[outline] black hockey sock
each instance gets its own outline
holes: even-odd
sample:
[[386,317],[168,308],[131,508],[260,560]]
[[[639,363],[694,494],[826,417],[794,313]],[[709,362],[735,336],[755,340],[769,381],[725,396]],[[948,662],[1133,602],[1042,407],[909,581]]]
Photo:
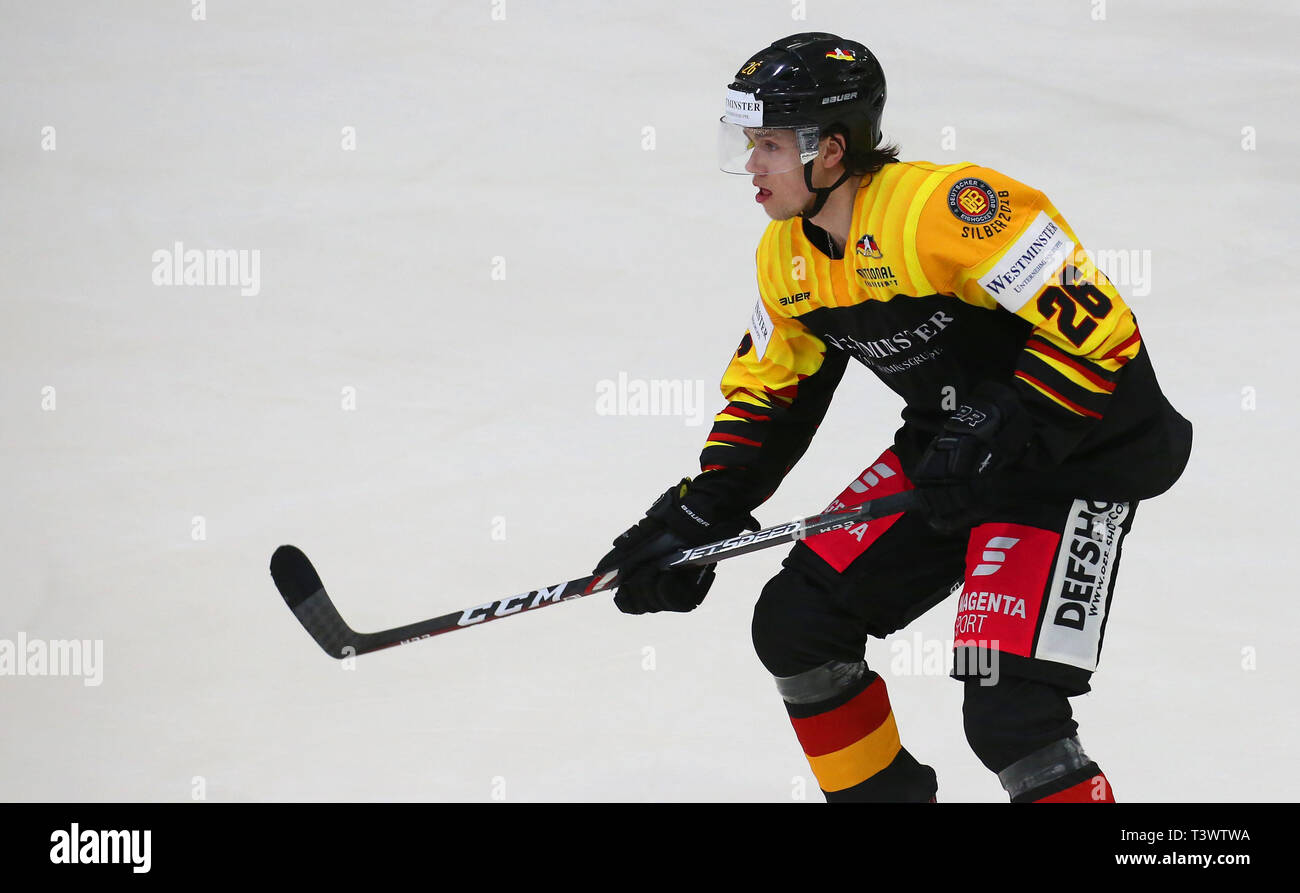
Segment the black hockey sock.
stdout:
[[[935,771],[919,763],[902,747],[884,682],[864,665],[830,664],[800,676],[778,680],[790,719],[817,781],[829,802],[880,801],[929,801],[936,795]],[[837,677],[830,691],[824,681],[832,674]]]

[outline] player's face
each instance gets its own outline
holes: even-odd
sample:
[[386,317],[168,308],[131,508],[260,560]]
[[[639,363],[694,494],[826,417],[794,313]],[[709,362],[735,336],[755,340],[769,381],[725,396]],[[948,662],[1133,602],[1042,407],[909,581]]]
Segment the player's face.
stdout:
[[773,220],[784,220],[797,216],[807,205],[811,195],[806,186],[793,131],[786,129],[747,128],[746,133],[754,147],[744,169],[753,175],[752,183],[758,190],[755,198]]

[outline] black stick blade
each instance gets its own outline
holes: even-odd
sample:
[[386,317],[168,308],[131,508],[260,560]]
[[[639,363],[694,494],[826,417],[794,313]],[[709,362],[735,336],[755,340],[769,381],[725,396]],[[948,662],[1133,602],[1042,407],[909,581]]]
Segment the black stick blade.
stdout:
[[315,641],[330,657],[341,658],[355,656],[357,635],[341,617],[331,602],[315,569],[302,551],[292,545],[283,545],[276,550],[272,557],[270,567],[272,577],[285,602]]

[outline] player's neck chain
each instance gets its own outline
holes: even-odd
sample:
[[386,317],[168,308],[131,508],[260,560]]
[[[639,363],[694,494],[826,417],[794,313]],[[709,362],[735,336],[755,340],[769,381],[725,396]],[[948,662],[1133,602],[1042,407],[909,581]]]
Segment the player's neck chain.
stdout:
[[[830,232],[812,223],[804,218],[804,236],[832,260],[840,259],[842,255]],[[819,237],[813,233],[820,233]]]

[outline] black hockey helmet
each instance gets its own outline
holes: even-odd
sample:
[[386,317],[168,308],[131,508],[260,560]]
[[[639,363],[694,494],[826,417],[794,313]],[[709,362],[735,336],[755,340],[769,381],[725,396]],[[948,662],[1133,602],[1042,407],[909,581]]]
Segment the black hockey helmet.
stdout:
[[745,173],[754,144],[750,137],[755,129],[793,129],[800,163],[808,179],[821,137],[834,127],[845,132],[849,159],[875,149],[881,141],[881,119],[886,96],[884,72],[876,57],[863,44],[823,32],[809,32],[786,37],[753,55],[742,65],[728,87],[719,143],[720,166],[726,172]]

